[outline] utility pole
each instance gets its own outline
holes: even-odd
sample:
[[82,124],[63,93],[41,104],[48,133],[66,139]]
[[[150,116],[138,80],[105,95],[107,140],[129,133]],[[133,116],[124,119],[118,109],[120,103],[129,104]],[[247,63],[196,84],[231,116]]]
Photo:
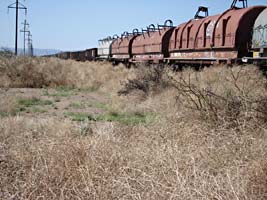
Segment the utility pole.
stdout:
[[30,56],[34,56],[34,54],[33,43],[31,39],[30,50]]
[[19,10],[22,9],[25,11],[25,16],[27,12],[27,8],[24,5],[19,2],[19,0],[16,0],[16,2],[8,6],[8,9],[16,9],[16,16],[15,31],[16,31],[15,34],[15,55],[18,55],[18,24]]
[[22,22],[23,27],[24,26],[23,30],[20,30],[20,32],[23,32],[24,36],[24,57],[26,54],[26,33],[27,33],[30,31],[26,28],[29,28],[29,25],[25,19],[23,24]]
[[28,31],[27,40],[28,50],[28,54],[29,56],[33,56],[33,52],[32,37],[32,33],[31,35],[30,31]]

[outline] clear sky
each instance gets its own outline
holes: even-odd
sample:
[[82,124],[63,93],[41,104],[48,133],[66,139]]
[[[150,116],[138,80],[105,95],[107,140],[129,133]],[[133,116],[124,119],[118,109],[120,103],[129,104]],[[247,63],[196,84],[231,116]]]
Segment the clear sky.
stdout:
[[[97,40],[110,35],[119,34],[125,31],[131,32],[134,28],[143,28],[152,23],[156,24],[158,23],[162,24],[167,19],[172,19],[175,26],[192,18],[200,5],[209,7],[210,15],[220,13],[229,8],[231,4],[232,0],[144,0],[134,0],[130,1],[122,0],[24,0],[20,1],[28,8],[27,19],[30,24],[30,29],[33,35],[33,44],[35,48],[48,48],[66,50],[76,50],[97,47]],[[14,47],[15,10],[13,9],[8,12],[7,6],[16,0],[0,0],[0,46],[10,47]],[[249,5],[267,5],[267,0],[249,0]],[[22,32],[19,35],[19,47],[23,46]],[[19,19],[21,24],[25,18],[22,10]]]

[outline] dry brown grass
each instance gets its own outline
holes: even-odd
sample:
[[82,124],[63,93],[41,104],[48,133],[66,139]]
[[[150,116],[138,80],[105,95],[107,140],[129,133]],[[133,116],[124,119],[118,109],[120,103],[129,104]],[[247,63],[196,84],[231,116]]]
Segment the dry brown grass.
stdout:
[[168,123],[168,127],[162,127],[162,123],[155,127],[127,127],[114,124],[89,125],[93,130],[87,137],[81,136],[81,129],[88,125],[71,125],[70,121],[58,122],[51,120],[37,120],[20,118],[1,120],[1,184],[1,196],[6,199],[12,197],[26,199],[36,199],[37,197],[47,199],[57,199],[61,198],[72,199],[76,198],[87,199],[171,199],[264,199],[266,192],[266,141],[265,132],[256,131],[262,136],[255,135],[250,132],[240,135],[236,132],[223,130],[211,131],[200,129],[200,124]]
[[[66,60],[66,61],[53,58],[32,58],[14,57],[10,58],[0,57],[0,87],[14,87],[12,88],[21,87],[38,88],[45,87],[53,87],[62,86],[84,88],[89,88],[96,89],[100,88],[104,84],[108,84],[109,80],[112,79],[115,85],[114,81],[118,78],[123,77],[127,70],[122,70],[125,69],[121,65],[115,69],[107,63],[103,62],[77,62],[70,60]],[[114,85],[110,85],[111,88]]]
[[[262,200],[267,198],[267,132],[265,118],[265,102],[257,100],[266,98],[266,81],[254,66],[228,68],[222,67],[206,69],[200,73],[189,69],[177,74],[167,71],[162,78],[173,84],[164,89],[157,90],[153,82],[152,87],[157,91],[146,94],[137,90],[133,90],[126,96],[117,96],[117,92],[125,87],[119,83],[138,78],[138,69],[125,70],[121,67],[114,68],[104,63],[78,63],[70,61],[64,61],[44,59],[37,59],[38,65],[35,69],[44,70],[46,80],[54,80],[52,67],[55,63],[62,66],[60,84],[78,87],[92,87],[96,80],[102,92],[109,92],[114,108],[129,111],[158,113],[159,117],[155,124],[133,125],[125,125],[117,123],[90,122],[76,123],[49,118],[45,119],[18,117],[6,117],[0,119],[0,196],[4,199],[136,199],[188,199],[224,200],[228,199],[251,200]],[[1,78],[1,86],[26,86],[21,79],[8,82],[4,82]],[[199,101],[203,101],[201,109],[195,106],[195,101],[199,102],[195,93],[202,95]],[[216,108],[216,114],[219,118],[214,118],[212,110],[206,100]],[[238,100],[238,108],[234,103],[234,111],[231,106],[232,99]],[[58,85],[51,81],[51,86]],[[239,74],[238,81],[234,77]],[[49,66],[50,71],[43,66]],[[188,87],[194,91],[187,91]]]

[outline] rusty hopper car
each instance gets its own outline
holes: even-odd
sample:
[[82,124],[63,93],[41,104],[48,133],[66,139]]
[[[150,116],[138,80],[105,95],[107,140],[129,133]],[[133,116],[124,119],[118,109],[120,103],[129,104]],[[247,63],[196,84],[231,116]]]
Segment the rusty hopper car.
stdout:
[[97,48],[94,48],[90,49],[84,50],[72,52],[70,54],[70,59],[72,59],[78,61],[83,61],[83,62],[87,61],[91,61],[96,59],[97,57]]
[[135,38],[140,34],[138,30],[139,29],[135,29],[134,28],[133,33],[124,32],[120,37],[116,35],[113,38],[115,39],[112,44],[111,47],[111,59],[114,65],[121,63],[125,64],[128,67],[130,67],[130,65],[129,61],[132,57],[132,45]]
[[199,19],[193,19],[176,27],[172,34],[170,44],[169,46],[170,56],[167,60],[171,63],[184,63],[211,64],[223,62],[230,63],[236,62],[249,53],[249,46],[251,42],[251,31],[255,21],[258,16],[266,7],[262,6],[257,6],[240,9],[232,8],[219,15],[212,16]]
[[58,58],[63,59],[67,60],[65,59],[69,59],[70,55],[70,52],[63,52],[58,54]]
[[86,60],[90,61],[95,60],[97,57],[97,48],[94,48],[90,49],[84,50],[72,52],[64,52],[57,54],[56,54],[58,58],[65,59],[70,59],[78,61],[88,61]]
[[86,60],[86,51],[77,51],[77,56],[76,61],[81,61],[85,62]]
[[77,51],[75,52],[70,52],[70,59],[74,60],[78,60],[79,58],[79,52]]
[[164,58],[169,56],[169,52],[168,49],[170,38],[174,29],[173,24],[171,20],[167,20],[164,25],[158,25],[156,28],[152,23],[148,28],[147,26],[147,30],[142,30],[142,34],[138,36],[133,40],[132,49],[132,59],[130,59],[131,62],[135,62],[156,63],[160,63],[164,61]]
[[128,64],[130,59],[132,58],[132,44],[134,39],[140,34],[138,30],[139,29],[134,29],[133,33],[129,34],[128,32],[124,32],[119,38],[117,35],[113,37],[115,39],[111,46],[111,59],[113,62],[113,64],[117,64],[121,62],[121,63]]
[[92,61],[96,59],[97,57],[97,48],[93,48],[85,50],[85,59],[89,61]]

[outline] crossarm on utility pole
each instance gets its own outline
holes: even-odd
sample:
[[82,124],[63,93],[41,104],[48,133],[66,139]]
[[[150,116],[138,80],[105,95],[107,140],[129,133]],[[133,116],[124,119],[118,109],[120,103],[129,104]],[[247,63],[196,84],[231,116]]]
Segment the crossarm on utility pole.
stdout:
[[25,16],[27,13],[27,9],[24,5],[19,2],[19,0],[16,0],[16,2],[8,6],[8,9],[16,9],[16,16],[15,31],[16,29],[15,38],[15,55],[18,55],[18,24],[19,10],[22,9],[25,11]]

